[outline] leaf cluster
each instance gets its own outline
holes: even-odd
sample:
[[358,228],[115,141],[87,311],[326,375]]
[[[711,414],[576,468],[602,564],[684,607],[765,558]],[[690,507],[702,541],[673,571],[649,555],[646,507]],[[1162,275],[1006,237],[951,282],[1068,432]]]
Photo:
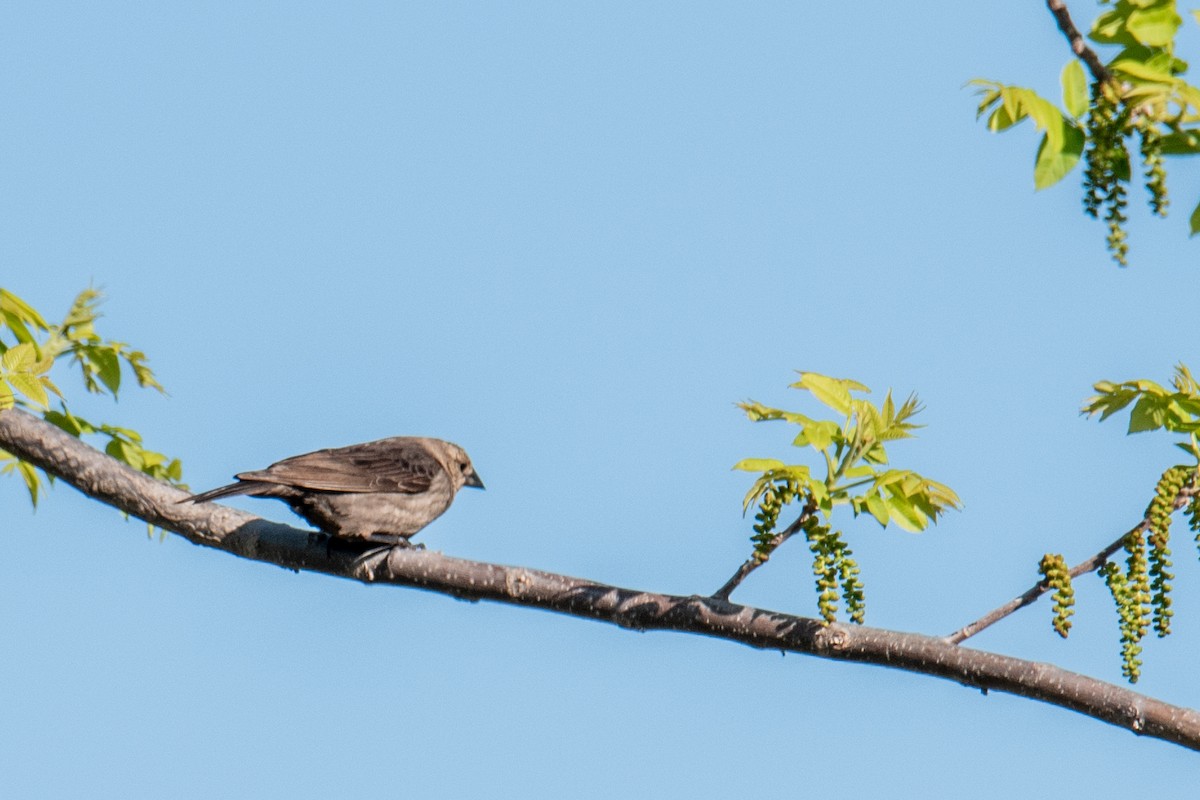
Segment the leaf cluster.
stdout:
[[[103,423],[92,423],[72,413],[61,390],[49,376],[55,366],[74,367],[88,393],[118,397],[125,369],[130,372],[138,386],[164,392],[143,353],[122,342],[102,338],[95,330],[102,293],[89,287],[78,295],[60,324],[49,323],[36,309],[10,291],[0,288],[0,410],[16,406],[37,414],[75,437],[96,436],[107,439],[104,450],[116,459],[156,479],[182,486],[182,463],[145,447],[141,435],[135,430]],[[53,478],[13,455],[0,450],[0,474],[15,473],[21,477],[35,506],[43,483]],[[57,400],[57,407],[51,408],[52,394]]]
[[1080,412],[1089,415],[1100,414],[1101,422],[1133,403],[1127,430],[1129,434],[1159,430],[1185,435],[1186,439],[1175,445],[1200,462],[1200,387],[1185,364],[1176,365],[1171,390],[1153,381],[1141,379],[1122,382],[1101,381],[1092,386],[1097,394],[1087,399]]
[[887,447],[890,442],[910,438],[919,426],[910,421],[922,409],[914,394],[897,407],[889,391],[879,407],[854,393],[869,393],[869,389],[856,381],[833,378],[810,372],[800,372],[800,379],[789,387],[810,392],[820,402],[840,416],[836,419],[819,419],[749,401],[738,405],[754,422],[782,420],[800,427],[791,444],[798,448],[814,451],[822,457],[824,472],[819,475],[807,464],[787,464],[779,459],[747,458],[734,465],[734,469],[760,473],[743,500],[744,510],[759,502],[771,486],[788,481],[796,494],[809,496],[827,517],[837,505],[849,505],[855,516],[867,513],[886,529],[891,522],[908,531],[921,532],[949,508],[959,508],[960,500],[949,487],[910,470],[890,467]]
[[[1101,208],[1108,228],[1108,248],[1118,264],[1127,265],[1126,220],[1127,186],[1132,180],[1130,141],[1136,139],[1151,211],[1165,217],[1168,203],[1164,157],[1200,154],[1200,89],[1184,79],[1189,64],[1175,55],[1175,38],[1183,21],[1173,0],[1121,0],[1108,6],[1093,23],[1087,38],[1114,51],[1105,65],[1107,79],[1089,86],[1081,61],[1073,59],[1061,70],[1061,106],[1029,89],[981,79],[970,81],[982,96],[976,112],[993,132],[1005,131],[1029,117],[1043,134],[1034,164],[1035,188],[1044,189],[1062,180],[1083,158],[1086,164],[1083,201],[1085,213],[1099,219]],[[1190,220],[1191,234],[1200,233],[1200,204],[1196,206]]]
[[[743,501],[744,511],[757,506],[753,537],[755,563],[761,563],[797,529],[803,530],[809,543],[817,586],[819,612],[828,623],[835,619],[838,601],[843,601],[852,621],[861,623],[866,609],[858,566],[841,533],[818,521],[817,513],[827,521],[838,506],[848,506],[855,517],[866,513],[885,529],[891,523],[914,533],[925,529],[950,508],[959,508],[960,500],[951,489],[916,472],[890,466],[888,446],[895,441],[912,437],[917,426],[911,420],[922,408],[914,395],[897,407],[889,390],[881,406],[857,395],[870,392],[867,387],[855,381],[830,377],[811,372],[800,372],[800,379],[789,387],[808,392],[837,417],[823,418],[766,406],[753,400],[738,405],[752,422],[783,421],[799,427],[791,445],[818,456],[818,467],[770,458],[749,458],[736,463],[734,469],[758,473]],[[781,511],[795,501],[803,506],[800,518],[788,530],[776,531]]]

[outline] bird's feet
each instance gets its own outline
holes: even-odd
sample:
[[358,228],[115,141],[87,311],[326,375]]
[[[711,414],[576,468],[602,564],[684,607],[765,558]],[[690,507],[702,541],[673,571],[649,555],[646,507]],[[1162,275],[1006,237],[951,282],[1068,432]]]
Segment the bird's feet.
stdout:
[[366,541],[382,544],[393,547],[424,549],[424,544],[414,544],[410,542],[408,536],[397,534],[375,532],[366,537]]
[[364,551],[354,559],[357,565],[369,560],[376,556],[390,552],[393,548],[425,550],[425,544],[415,544],[409,541],[408,537],[396,534],[382,533],[373,533],[366,537],[365,541],[381,545],[377,547],[372,547]]

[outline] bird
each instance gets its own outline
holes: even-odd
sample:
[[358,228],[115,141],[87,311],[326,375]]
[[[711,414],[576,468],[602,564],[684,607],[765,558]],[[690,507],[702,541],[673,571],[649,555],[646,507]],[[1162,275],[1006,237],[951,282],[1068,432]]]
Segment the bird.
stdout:
[[307,453],[283,459],[264,469],[235,474],[237,482],[200,493],[179,502],[199,503],[236,495],[280,499],[305,520],[335,538],[407,546],[408,540],[449,508],[458,490],[464,487],[485,488],[465,451],[456,444],[435,438],[402,436]]

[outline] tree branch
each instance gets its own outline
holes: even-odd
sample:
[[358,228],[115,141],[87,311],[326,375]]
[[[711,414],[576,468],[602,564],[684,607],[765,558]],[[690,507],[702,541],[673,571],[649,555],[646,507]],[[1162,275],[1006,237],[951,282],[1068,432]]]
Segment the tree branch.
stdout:
[[1104,83],[1110,81],[1112,76],[1095,51],[1088,46],[1083,36],[1073,23],[1065,4],[1062,0],[1046,0],[1046,5],[1055,18],[1059,29],[1067,39],[1074,54],[1086,64],[1095,81],[1099,83]]
[[[1020,609],[1033,603],[1051,589],[1044,579],[1010,601],[945,637],[945,641],[956,645],[977,634],[988,627]],[[1128,532],[1096,554],[1072,568],[1069,572],[1073,579],[1098,569],[1123,545]],[[1128,533],[1132,533],[1142,526],[1138,525]]]
[[711,596],[716,599],[727,601],[732,593],[751,573],[769,560],[771,554],[784,542],[793,535],[801,530],[806,522],[810,519],[817,509],[816,502],[810,499],[797,519],[785,529],[773,536],[765,549],[765,553],[760,553],[757,548],[755,553],[743,563],[725,584]]
[[62,479],[85,494],[202,545],[296,570],[305,569],[366,582],[410,586],[473,600],[491,600],[609,622],[636,630],[666,630],[692,633],[763,648],[896,668],[951,680],[980,689],[1002,691],[1058,705],[1135,732],[1200,750],[1200,713],[1050,665],[952,645],[938,637],[855,626],[825,625],[817,620],[734,604],[709,597],[668,595],[629,589],[531,569],[463,560],[428,551],[398,548],[368,555],[350,545],[331,543],[326,535],[298,530],[215,504],[178,504],[185,494],[131,470],[49,424],[16,408],[0,412],[0,447]]
[[[1043,580],[1022,594],[944,638],[949,644],[958,644],[1020,609],[1033,603],[1052,588]],[[1140,523],[1098,552],[1069,570],[1072,579],[1100,569],[1123,544],[1128,536],[1148,527],[1150,519],[1144,518]],[[1199,488],[1194,474],[1191,482],[1181,490],[1174,502],[1174,510],[1177,511],[1189,503]]]

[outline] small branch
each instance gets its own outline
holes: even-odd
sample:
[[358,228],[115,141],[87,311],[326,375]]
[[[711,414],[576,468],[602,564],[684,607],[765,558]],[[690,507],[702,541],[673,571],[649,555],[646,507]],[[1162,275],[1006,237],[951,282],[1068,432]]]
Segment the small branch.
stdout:
[[[945,637],[948,643],[957,645],[1011,614],[1031,604],[1052,588],[1043,580],[1012,600]],[[1105,564],[1117,550],[1121,549],[1127,537],[1147,527],[1149,523],[1147,519],[1143,519],[1140,523],[1100,551],[1069,570],[1072,579],[1097,570]],[[1188,504],[1199,488],[1194,475],[1192,481],[1181,491],[1175,501],[1174,507],[1176,511]]]
[[1103,63],[1095,51],[1088,46],[1083,36],[1073,23],[1065,4],[1062,0],[1046,0],[1046,5],[1054,16],[1060,30],[1067,39],[1074,54],[1086,64],[1095,81],[1099,83],[1105,83],[1112,79],[1112,74]]
[[765,553],[761,553],[757,550],[750,558],[746,560],[723,586],[710,596],[715,599],[727,601],[734,590],[754,571],[765,563],[779,546],[789,538],[802,529],[804,525],[816,511],[816,505],[810,500],[803,510],[800,516],[788,527],[774,536],[768,544]]
[[947,679],[970,687],[1011,693],[1070,709],[1133,732],[1200,751],[1200,713],[1051,665],[952,645],[938,637],[858,626],[826,625],[819,620],[739,605],[708,597],[671,595],[625,588],[527,568],[457,559],[427,550],[395,548],[370,555],[315,532],[299,530],[216,504],[177,504],[185,494],[134,471],[45,422],[17,409],[0,411],[0,448],[45,470],[94,499],[112,505],[199,544],[290,569],[314,571],[368,583],[410,586],[465,599],[494,601],[610,623],[629,629],[685,632],[770,650],[801,653],[835,660],[875,665]]
[[[944,638],[948,643],[956,645],[975,635],[1018,610],[1033,603],[1051,589],[1044,580],[1011,600]],[[1097,570],[1121,547],[1127,536],[1143,526],[1139,524],[1098,553],[1071,569],[1070,574],[1072,578]]]

